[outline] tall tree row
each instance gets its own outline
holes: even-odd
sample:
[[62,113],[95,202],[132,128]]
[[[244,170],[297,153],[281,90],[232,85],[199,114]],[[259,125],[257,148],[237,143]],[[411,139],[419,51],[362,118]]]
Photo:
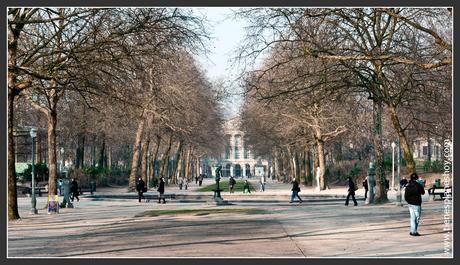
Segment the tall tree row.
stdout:
[[[18,98],[27,103],[46,118],[48,164],[50,169],[48,186],[50,195],[56,194],[57,162],[57,147],[65,145],[67,153],[71,153],[78,167],[82,167],[85,160],[86,146],[91,143],[91,166],[108,167],[112,165],[112,153],[117,152],[131,153],[131,170],[136,171],[141,159],[145,170],[146,157],[140,148],[144,145],[144,152],[149,152],[152,143],[156,142],[156,149],[172,134],[177,139],[191,134],[190,129],[203,132],[202,127],[212,128],[219,133],[220,116],[213,104],[215,100],[209,84],[194,62],[192,53],[206,52],[205,45],[207,34],[203,19],[190,9],[164,8],[115,9],[79,8],[9,8],[8,13],[8,73],[9,136],[8,219],[18,219],[13,131],[15,127],[14,107]],[[178,115],[178,109],[184,114],[191,113],[189,103],[202,106],[193,117]],[[133,186],[137,172],[132,172],[129,187]],[[196,127],[187,127],[188,119],[199,119],[191,123]],[[210,132],[207,136],[220,137],[218,133]],[[188,137],[189,144],[193,144],[196,139]],[[202,100],[192,95],[206,96]],[[26,122],[21,125],[38,126]],[[212,139],[208,142],[218,142]]]
[[[388,111],[393,129],[397,133],[403,152],[407,172],[413,172],[415,168],[408,131],[421,127],[422,120],[412,107],[424,104],[422,97],[441,98],[446,91],[451,91],[450,84],[444,83],[441,90],[430,89],[432,84],[442,84],[439,74],[440,70],[444,72],[444,76],[448,81],[451,75],[452,53],[452,13],[447,9],[395,8],[271,8],[269,9],[247,9],[239,11],[236,15],[247,19],[249,24],[247,37],[238,58],[243,62],[254,61],[258,58],[264,58],[264,64],[258,69],[248,69],[250,83],[260,84],[265,79],[269,85],[268,94],[262,96],[262,100],[272,100],[290,95],[292,101],[300,95],[311,98],[321,106],[327,106],[334,95],[352,95],[358,99],[366,96],[372,103],[373,122],[373,144],[377,186],[376,202],[383,202],[387,200],[384,185],[385,179],[383,165],[383,123],[382,116]],[[328,65],[324,77],[317,82],[312,81],[324,65]],[[317,129],[309,128],[316,132],[316,149],[321,153],[322,143]],[[339,115],[338,109],[343,109],[343,104],[341,108],[333,108],[333,116]],[[415,117],[408,119],[407,112],[413,113]],[[249,84],[249,88],[258,91],[256,86]],[[335,127],[338,133],[341,127],[338,123]],[[287,68],[286,73],[280,72],[281,68]],[[314,115],[315,109],[308,112]],[[298,85],[303,82],[309,85]]]

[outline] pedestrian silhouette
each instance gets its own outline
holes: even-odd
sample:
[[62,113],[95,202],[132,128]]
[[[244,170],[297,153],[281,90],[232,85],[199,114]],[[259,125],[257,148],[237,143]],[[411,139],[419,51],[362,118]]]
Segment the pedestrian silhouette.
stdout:
[[75,197],[76,198],[78,202],[79,200],[79,196],[78,198],[79,192],[79,190],[77,181],[73,178],[72,177],[71,186],[71,201],[73,202]]
[[245,180],[243,188],[243,193],[251,193],[249,184],[248,180]]
[[367,177],[366,177],[363,182],[362,185],[363,183],[363,187],[365,191],[365,195],[364,197],[365,201],[367,199],[368,187],[368,182]]
[[147,189],[145,185],[145,182],[141,179],[143,178],[139,178],[138,181],[138,185],[137,183],[136,189],[138,192],[138,200],[140,203],[142,198],[143,199],[145,200],[145,198],[143,194],[143,193],[147,191]]
[[291,191],[292,191],[290,203],[293,203],[295,198],[298,198],[299,202],[303,202],[299,195],[298,194],[300,191],[299,183],[296,180],[296,178],[293,178],[291,182],[292,184],[292,186]]
[[163,204],[165,204],[166,203],[164,194],[165,188],[165,184],[164,179],[162,176],[160,179],[159,186],[157,190],[159,192],[158,203],[160,203],[162,199],[163,200]]
[[410,235],[413,236],[421,236],[417,231],[421,214],[422,195],[425,194],[425,190],[421,184],[417,182],[419,176],[415,172],[411,174],[410,179],[408,183],[405,188],[405,192],[404,197],[408,204],[410,215]]
[[346,200],[345,205],[348,206],[349,202],[350,195],[352,197],[354,204],[354,206],[356,206],[358,205],[356,200],[355,197],[355,190],[357,190],[357,188],[351,177],[348,177],[348,186],[349,184],[348,194]]

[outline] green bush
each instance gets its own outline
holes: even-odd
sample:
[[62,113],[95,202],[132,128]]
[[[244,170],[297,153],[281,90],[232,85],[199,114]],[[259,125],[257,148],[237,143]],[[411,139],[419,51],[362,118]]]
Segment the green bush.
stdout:
[[[44,163],[39,163],[35,164],[35,177],[37,181],[40,180],[47,181],[49,177],[49,170],[46,164]],[[25,171],[24,169],[23,176],[24,180],[29,181],[31,181],[32,175],[32,166],[33,165],[29,164],[27,169]]]
[[353,167],[350,170],[348,176],[354,178],[352,179],[356,179],[356,177],[358,177],[361,172],[361,169],[358,164],[355,163]]
[[443,172],[443,170],[444,170],[442,161],[436,160],[434,161],[432,161],[432,168],[433,172]]
[[427,172],[428,171],[430,170],[431,162],[429,161],[425,161],[423,164],[423,171]]

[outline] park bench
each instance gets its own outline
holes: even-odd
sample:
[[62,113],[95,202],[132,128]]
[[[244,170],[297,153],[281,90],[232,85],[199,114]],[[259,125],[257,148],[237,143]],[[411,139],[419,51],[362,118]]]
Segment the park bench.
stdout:
[[451,187],[448,187],[446,190],[445,187],[439,187],[433,186],[432,188],[428,189],[428,193],[430,196],[431,194],[434,201],[436,195],[439,195],[441,199],[443,199],[447,190],[448,194],[449,193],[453,192]]
[[83,194],[85,192],[89,192],[92,196],[93,194],[96,190],[96,185],[94,184],[90,184],[87,186],[80,186],[78,192],[79,190],[79,194]]
[[[43,192],[48,192],[47,187],[43,186],[38,186],[40,187],[35,187],[35,193],[39,195],[37,196],[41,196]],[[31,195],[32,191],[32,188],[30,187],[24,187],[22,190],[22,194],[27,194]]]

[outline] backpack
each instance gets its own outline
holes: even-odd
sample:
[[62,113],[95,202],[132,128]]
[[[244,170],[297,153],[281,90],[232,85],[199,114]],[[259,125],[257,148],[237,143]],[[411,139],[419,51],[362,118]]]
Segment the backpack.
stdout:
[[405,193],[404,195],[406,202],[409,198],[413,198],[419,195],[419,188],[416,186],[420,184],[410,182],[406,185],[405,189]]

